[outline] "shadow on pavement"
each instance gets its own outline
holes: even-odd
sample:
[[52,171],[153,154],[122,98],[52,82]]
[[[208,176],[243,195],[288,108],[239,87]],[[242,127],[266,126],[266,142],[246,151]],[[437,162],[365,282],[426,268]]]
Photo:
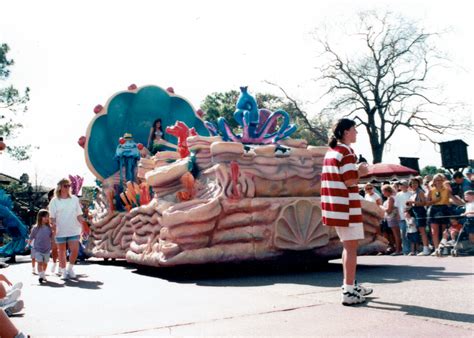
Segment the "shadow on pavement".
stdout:
[[[261,261],[219,264],[192,265],[163,268],[136,266],[134,273],[181,283],[192,283],[197,285],[221,287],[230,286],[244,287],[277,284],[300,284],[325,287],[339,287],[342,279],[342,266],[340,262],[316,262],[313,255],[307,259],[299,254],[297,259],[290,255],[282,259],[269,261]],[[381,284],[386,283],[399,283],[412,280],[447,280],[473,274],[458,272],[447,272],[444,267],[434,266],[385,265],[358,265],[357,275],[358,279],[364,282]]]
[[[449,320],[460,322],[473,323],[474,321],[474,315],[466,313],[459,313],[417,306],[415,305],[410,305],[394,303],[383,302],[371,299],[365,307],[370,308],[384,310],[397,311],[404,312],[408,315],[415,316],[427,317],[440,319]],[[380,306],[375,306],[372,304],[377,304]]]
[[64,284],[62,283],[58,283],[48,280],[48,281],[44,283],[39,285],[40,286],[44,286],[48,287],[57,288],[64,287]]
[[[64,286],[71,287],[76,287],[86,289],[96,290],[100,289],[103,284],[103,282],[99,281],[93,281],[77,279],[68,279],[64,281]],[[86,277],[88,276],[82,275],[78,275],[79,279],[81,277]]]

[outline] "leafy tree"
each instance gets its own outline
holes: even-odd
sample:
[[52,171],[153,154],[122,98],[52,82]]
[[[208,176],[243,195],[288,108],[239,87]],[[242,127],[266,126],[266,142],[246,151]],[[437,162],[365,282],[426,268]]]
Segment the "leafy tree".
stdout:
[[[15,137],[17,131],[23,127],[22,123],[15,122],[14,117],[19,110],[25,112],[27,109],[27,103],[29,100],[29,94],[30,90],[27,86],[23,94],[11,85],[7,85],[6,87],[0,87],[0,137],[3,137],[6,143],[8,144],[8,139],[11,139]],[[10,67],[14,65],[14,60],[8,59],[7,54],[10,50],[7,44],[4,43],[0,45],[0,81],[6,81],[10,75]],[[18,146],[13,146],[7,145],[7,153],[14,158],[18,160],[27,160],[30,156],[30,145]]]
[[[315,118],[313,119],[308,119],[305,113],[299,108],[297,101],[289,97],[283,98],[272,94],[264,93],[256,93],[255,96],[259,108],[264,108],[273,111],[281,109],[287,112],[299,129],[290,137],[295,138],[302,138],[307,140],[309,144],[316,145],[327,145],[329,126],[330,122]],[[211,122],[215,122],[220,117],[224,117],[236,133],[240,127],[234,119],[233,114],[236,109],[236,105],[240,92],[232,90],[225,92],[218,92],[207,95],[201,105],[201,109],[206,112],[205,119]]]
[[[348,55],[336,50],[335,43],[329,42],[329,38],[317,34],[317,40],[323,50],[321,57],[323,61],[322,66],[318,67],[322,75],[317,79],[328,86],[326,94],[331,96],[332,100],[328,108],[332,111],[340,111],[353,118],[364,127],[369,137],[374,163],[381,162],[385,145],[393,138],[401,127],[416,132],[421,140],[427,139],[434,142],[431,137],[437,134],[442,135],[449,130],[462,130],[467,124],[446,121],[446,113],[452,106],[435,96],[434,87],[429,76],[434,68],[444,63],[446,59],[436,47],[435,38],[440,35],[435,32],[429,32],[415,23],[388,12],[383,15],[373,11],[360,13],[355,34],[350,35],[351,43],[358,43],[358,47],[353,46],[353,52]],[[433,112],[443,112],[445,122],[439,123]]]
[[449,176],[451,175],[449,171],[448,171],[443,168],[439,168],[435,166],[428,165],[421,169],[420,175],[423,176],[430,175],[432,176],[438,173],[441,173],[445,175],[445,176]]
[[431,175],[431,176],[437,173],[439,169],[435,166],[432,166],[428,165],[421,169],[420,175],[422,176]]

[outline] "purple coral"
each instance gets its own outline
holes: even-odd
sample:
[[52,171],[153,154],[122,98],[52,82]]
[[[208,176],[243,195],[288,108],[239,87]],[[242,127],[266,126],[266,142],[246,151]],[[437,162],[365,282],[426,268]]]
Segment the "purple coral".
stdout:
[[69,179],[71,182],[71,189],[73,194],[77,196],[81,190],[84,179],[85,178],[81,177],[78,175],[72,176],[74,175],[69,175]]

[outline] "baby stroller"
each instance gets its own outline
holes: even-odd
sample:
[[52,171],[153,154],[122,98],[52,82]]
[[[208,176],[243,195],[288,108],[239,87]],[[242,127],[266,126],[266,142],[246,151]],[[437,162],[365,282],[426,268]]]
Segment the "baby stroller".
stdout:
[[463,226],[459,235],[455,242],[454,242],[450,251],[451,255],[451,256],[456,257],[460,255],[473,255],[474,253],[474,245],[470,243],[468,236],[467,228],[469,225],[469,221],[473,222],[470,220],[466,219],[468,218],[464,218]]
[[462,226],[456,239],[452,238],[448,241],[444,240],[441,241],[439,249],[439,255],[450,255],[456,257],[459,255],[470,255],[474,253],[474,245],[471,244],[469,240],[468,228],[470,227],[469,223],[474,219],[460,216],[466,211],[464,206],[453,207],[452,212],[451,219],[453,218],[457,220]]

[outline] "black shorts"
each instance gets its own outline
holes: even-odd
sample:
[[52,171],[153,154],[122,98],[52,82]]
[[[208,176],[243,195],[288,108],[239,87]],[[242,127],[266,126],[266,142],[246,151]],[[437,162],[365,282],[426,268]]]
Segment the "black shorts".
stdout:
[[428,212],[428,224],[449,224],[449,216],[451,216],[451,210],[449,206],[447,205],[433,205],[429,207]]
[[411,209],[414,215],[416,222],[417,228],[426,227],[427,221],[427,212],[424,206],[416,206]]

